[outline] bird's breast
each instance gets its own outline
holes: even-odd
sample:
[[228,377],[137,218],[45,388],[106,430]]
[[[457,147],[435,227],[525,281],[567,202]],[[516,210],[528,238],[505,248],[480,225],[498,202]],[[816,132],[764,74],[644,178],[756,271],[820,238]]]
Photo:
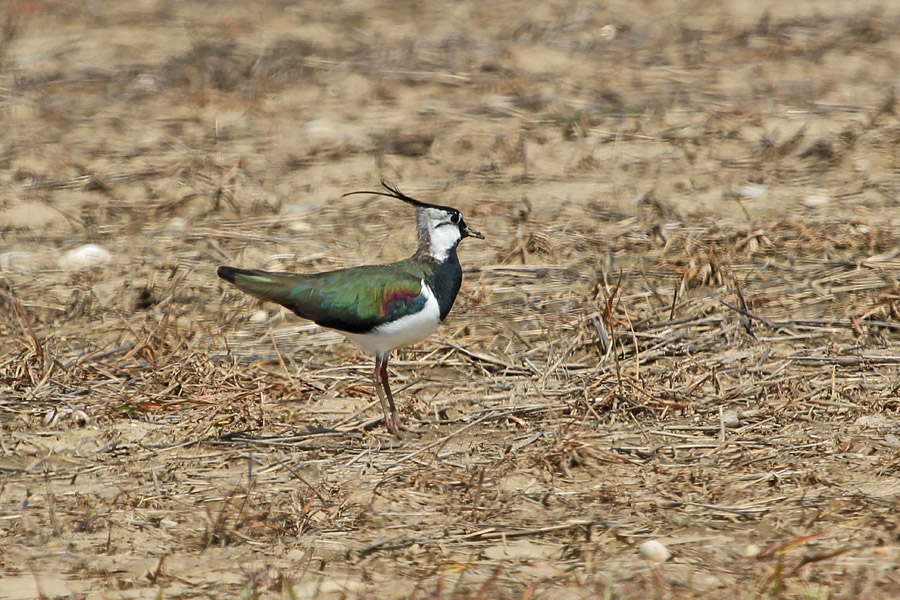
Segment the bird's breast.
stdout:
[[425,296],[425,301],[421,309],[414,313],[405,315],[397,319],[383,324],[366,333],[350,333],[342,332],[347,339],[365,351],[375,354],[383,354],[395,349],[411,345],[423,340],[435,332],[441,320],[441,311],[440,306],[435,295],[428,285],[423,281],[421,294]]

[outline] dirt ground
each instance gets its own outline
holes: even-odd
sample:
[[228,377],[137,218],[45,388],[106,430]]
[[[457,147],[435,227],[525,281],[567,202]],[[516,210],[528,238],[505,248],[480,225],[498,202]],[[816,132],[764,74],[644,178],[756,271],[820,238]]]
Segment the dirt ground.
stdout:
[[[350,0],[336,3],[6,0],[0,14],[0,598],[695,599],[875,599],[900,597],[900,113],[900,10],[896,3],[823,1],[385,2]],[[400,442],[385,433],[370,378],[373,362],[337,335],[244,296],[215,278],[218,264],[311,272],[398,259],[414,251],[413,211],[392,199],[340,194],[375,187],[383,178],[415,197],[458,207],[487,240],[464,239],[459,252],[465,279],[454,310],[435,336],[394,358],[390,376],[404,419],[418,430]],[[653,539],[665,546],[668,561],[640,549]]]

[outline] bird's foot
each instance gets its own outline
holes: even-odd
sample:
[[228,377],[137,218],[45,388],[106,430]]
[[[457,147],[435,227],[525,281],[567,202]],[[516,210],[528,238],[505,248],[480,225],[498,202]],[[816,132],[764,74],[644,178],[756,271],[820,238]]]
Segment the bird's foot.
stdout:
[[402,421],[399,414],[395,412],[389,416],[386,416],[385,421],[386,427],[389,433],[401,439],[403,438],[402,431],[409,431]]

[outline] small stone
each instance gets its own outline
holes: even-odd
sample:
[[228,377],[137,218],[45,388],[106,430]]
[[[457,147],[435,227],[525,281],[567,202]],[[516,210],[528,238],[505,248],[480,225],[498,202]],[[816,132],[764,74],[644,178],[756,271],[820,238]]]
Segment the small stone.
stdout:
[[735,194],[742,199],[751,200],[762,198],[768,191],[768,186],[750,183],[738,186],[734,189]]
[[671,555],[668,549],[661,543],[656,540],[647,540],[639,548],[639,553],[640,557],[648,561],[661,563],[666,561]]
[[755,544],[748,544],[743,551],[743,556],[749,558],[753,558],[758,557],[761,551],[761,548]]
[[295,217],[287,221],[286,227],[291,231],[297,233],[303,233],[308,232],[313,230],[312,226],[306,221]]
[[265,322],[268,318],[268,312],[264,309],[260,309],[252,313],[248,320],[252,323],[261,323]]
[[186,230],[187,226],[187,222],[184,218],[175,216],[171,218],[166,224],[165,229],[168,233],[176,234],[178,233],[182,233]]
[[721,419],[724,426],[729,427],[734,427],[738,425],[740,421],[739,415],[736,410],[727,410],[722,413]]
[[612,40],[616,37],[617,33],[617,29],[616,25],[612,24],[608,24],[600,28],[599,33],[599,37],[606,40]]
[[894,425],[893,421],[881,415],[875,414],[877,415],[867,415],[860,417],[855,421],[855,426],[870,429],[886,428]]
[[811,194],[803,198],[802,202],[804,206],[811,209],[824,207],[830,203],[830,197],[825,194]]
[[61,256],[58,262],[60,267],[67,270],[81,270],[101,265],[109,262],[111,258],[110,252],[103,247],[97,244],[86,244],[70,250]]

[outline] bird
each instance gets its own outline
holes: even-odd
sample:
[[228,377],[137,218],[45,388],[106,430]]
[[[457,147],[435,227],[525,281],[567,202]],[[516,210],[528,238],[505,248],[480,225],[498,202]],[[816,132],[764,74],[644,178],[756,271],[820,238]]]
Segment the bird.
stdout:
[[372,378],[383,411],[385,425],[389,433],[401,439],[405,427],[396,408],[388,379],[388,361],[393,351],[422,341],[434,333],[450,312],[462,284],[462,271],[457,252],[457,245],[466,237],[484,239],[483,235],[466,224],[460,211],[451,207],[419,201],[403,193],[396,187],[382,181],[382,190],[347,192],[343,196],[366,194],[395,198],[415,207],[418,246],[411,258],[386,264],[361,266],[308,274],[288,273],[220,266],[216,275],[251,296],[282,305],[301,317],[338,332],[354,345],[375,357],[375,366]]

